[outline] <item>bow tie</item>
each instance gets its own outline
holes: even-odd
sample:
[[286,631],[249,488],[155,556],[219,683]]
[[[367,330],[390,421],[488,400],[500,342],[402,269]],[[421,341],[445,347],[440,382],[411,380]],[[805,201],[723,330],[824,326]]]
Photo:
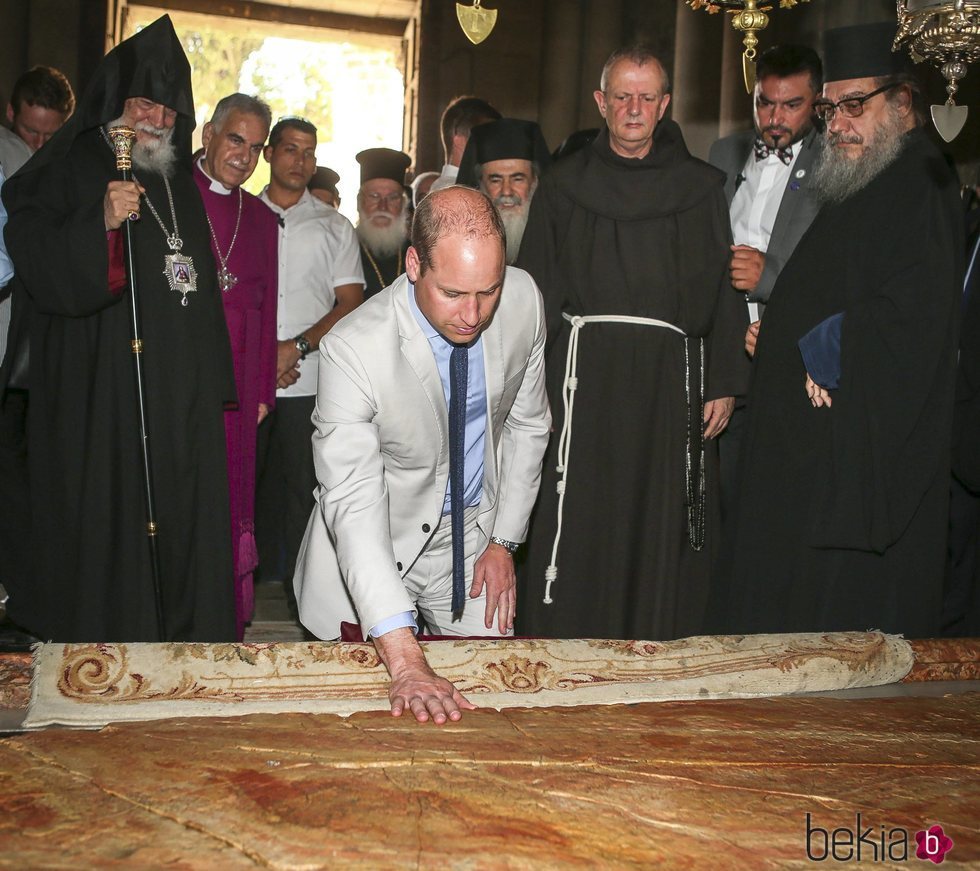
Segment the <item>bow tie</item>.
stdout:
[[791,147],[782,148],[778,147],[771,147],[761,138],[757,138],[754,142],[754,153],[756,161],[764,160],[772,154],[775,154],[783,164],[788,166],[792,161],[793,157]]

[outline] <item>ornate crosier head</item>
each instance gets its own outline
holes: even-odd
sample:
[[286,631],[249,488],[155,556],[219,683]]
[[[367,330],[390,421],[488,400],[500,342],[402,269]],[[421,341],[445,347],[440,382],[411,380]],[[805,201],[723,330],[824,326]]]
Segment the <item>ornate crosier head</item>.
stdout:
[[116,157],[116,167],[118,171],[131,170],[132,166],[132,151],[136,138],[136,132],[133,128],[125,126],[115,126],[107,130],[109,139]]

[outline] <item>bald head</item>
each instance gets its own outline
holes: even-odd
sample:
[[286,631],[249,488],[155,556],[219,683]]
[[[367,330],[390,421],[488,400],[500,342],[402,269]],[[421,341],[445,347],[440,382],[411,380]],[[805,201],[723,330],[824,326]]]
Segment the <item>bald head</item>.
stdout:
[[412,245],[407,251],[405,259],[406,275],[413,285],[416,305],[431,325],[453,345],[470,345],[490,325],[500,300],[505,274],[503,229],[495,208],[486,196],[470,188],[454,186],[430,194],[420,205],[413,224]]
[[429,194],[421,201],[415,213],[411,235],[412,246],[417,253],[421,271],[425,272],[431,266],[434,249],[440,240],[453,236],[465,239],[495,239],[499,245],[502,258],[505,245],[505,233],[499,214],[488,197],[479,191],[464,186],[452,186]]

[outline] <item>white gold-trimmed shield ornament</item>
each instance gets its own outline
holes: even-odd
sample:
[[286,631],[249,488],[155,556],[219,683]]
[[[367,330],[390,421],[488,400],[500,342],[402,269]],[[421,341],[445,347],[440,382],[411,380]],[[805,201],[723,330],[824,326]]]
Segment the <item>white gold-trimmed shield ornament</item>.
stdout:
[[946,142],[951,142],[962,130],[967,120],[968,114],[968,107],[954,104],[950,101],[946,104],[932,104],[931,109],[931,115],[935,128]]

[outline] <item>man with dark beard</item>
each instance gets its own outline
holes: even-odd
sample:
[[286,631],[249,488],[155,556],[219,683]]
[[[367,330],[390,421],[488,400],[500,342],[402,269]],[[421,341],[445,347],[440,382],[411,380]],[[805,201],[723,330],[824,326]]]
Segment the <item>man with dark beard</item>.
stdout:
[[[822,146],[822,138],[813,125],[813,104],[822,87],[822,64],[815,50],[803,45],[779,45],[766,50],[759,58],[754,96],[753,129],[735,133],[712,144],[708,161],[727,173],[725,192],[730,208],[734,243],[729,268],[733,288],[745,293],[751,328],[755,332],[780,271],[820,208],[813,190],[813,166]],[[728,427],[719,440],[722,517],[729,513],[735,496],[735,471],[744,419],[744,397],[739,398]]]
[[929,638],[939,631],[948,504],[950,441],[958,312],[963,270],[963,222],[956,181],[941,154],[924,135],[920,92],[904,54],[891,52],[895,24],[872,24],[829,31],[825,38],[825,87],[814,109],[827,125],[826,147],[816,170],[816,185],[823,207],[779,277],[760,329],[739,472],[739,493],[720,570],[718,630],[737,633],[865,630],[871,627]]
[[461,160],[457,183],[472,187],[477,187],[491,199],[501,217],[507,236],[507,262],[510,266],[516,261],[527,222],[529,207],[542,172],[550,162],[550,154],[539,125],[533,122],[507,118],[477,126],[472,132]]
[[[3,190],[10,217],[5,236],[16,268],[14,299],[15,330],[30,330],[30,467],[33,574],[9,590],[11,618],[41,637],[65,642],[159,641],[144,508],[144,489],[122,224],[131,220],[134,264],[141,312],[147,427],[156,501],[165,639],[231,642],[235,632],[223,407],[236,398],[229,347],[204,209],[191,172],[190,139],[194,124],[189,65],[168,17],[164,16],[110,52],[97,69],[76,113]],[[106,130],[118,122],[136,128],[133,181],[120,181]]]
[[409,245],[408,234],[408,194],[404,183],[406,170],[412,161],[406,153],[386,148],[371,148],[358,153],[356,159],[360,165],[360,186],[357,197],[358,219],[356,230],[360,245],[360,253],[365,282],[364,297],[369,298],[394,282],[404,271],[404,256]]

